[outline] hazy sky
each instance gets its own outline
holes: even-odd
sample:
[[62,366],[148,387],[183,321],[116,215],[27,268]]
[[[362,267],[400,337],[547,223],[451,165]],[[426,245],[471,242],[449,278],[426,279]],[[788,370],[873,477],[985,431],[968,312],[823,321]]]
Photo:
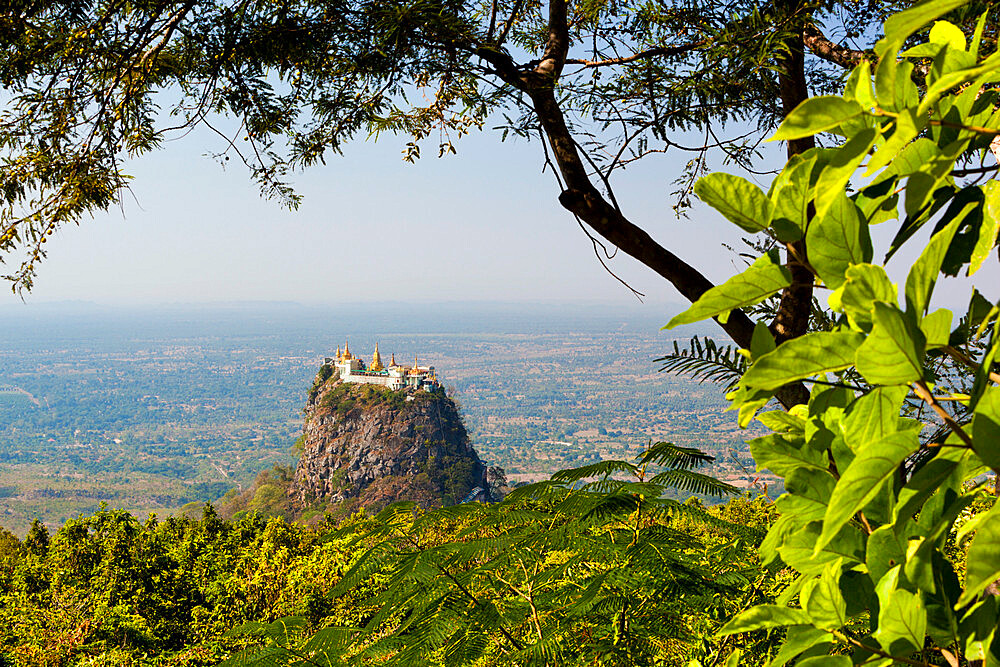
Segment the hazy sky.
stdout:
[[[294,176],[295,185],[305,198],[300,210],[290,213],[276,202],[263,200],[235,158],[226,171],[204,154],[221,146],[218,139],[206,132],[194,133],[133,164],[134,186],[121,209],[58,232],[52,239],[29,303],[78,300],[109,304],[233,301],[295,301],[308,304],[384,301],[447,301],[466,300],[600,302],[610,305],[635,303],[635,298],[599,265],[589,240],[557,201],[557,187],[551,175],[542,173],[538,143],[500,143],[498,133],[489,131],[461,140],[457,157],[425,157],[413,166],[400,160],[402,141],[360,142],[325,165]],[[739,244],[735,228],[704,207],[694,209],[689,218],[678,220],[671,208],[673,181],[689,155],[680,152],[639,162],[619,177],[616,193],[625,213],[671,249],[718,281],[735,274],[734,255],[722,243]],[[651,308],[682,301],[676,291],[622,252],[609,266],[646,296]],[[1000,273],[992,270],[976,282],[982,285],[1000,285]],[[949,304],[967,300],[967,288],[953,288]],[[901,283],[909,262],[903,256],[894,261]],[[0,306],[20,303],[9,291],[0,298]],[[893,232],[885,225],[876,229],[876,238]]]
[[[180,140],[130,166],[135,181],[122,209],[58,232],[48,243],[49,252],[28,301],[77,300],[117,303],[253,300],[292,300],[310,303],[385,300],[518,300],[629,301],[635,298],[600,267],[587,237],[557,201],[558,190],[552,175],[542,173],[538,143],[500,143],[498,133],[488,132],[461,141],[457,157],[425,157],[414,166],[401,161],[399,140],[360,143],[322,166],[294,176],[296,187],[306,198],[298,212],[287,212],[277,202],[263,200],[235,158],[226,171],[204,153],[220,144],[206,133]],[[631,168],[620,180],[618,196],[626,213],[677,251],[719,278],[731,274],[731,254],[720,245],[730,226],[702,213],[678,222],[670,206],[674,168],[688,157],[680,154]],[[621,253],[610,266],[654,302],[676,301],[680,298],[652,273]]]

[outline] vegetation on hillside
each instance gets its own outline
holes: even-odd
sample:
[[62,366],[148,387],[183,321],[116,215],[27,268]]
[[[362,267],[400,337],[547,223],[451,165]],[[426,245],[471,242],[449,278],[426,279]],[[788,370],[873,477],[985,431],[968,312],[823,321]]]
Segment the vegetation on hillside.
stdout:
[[[0,656],[16,665],[213,665],[234,654],[233,664],[284,664],[320,648],[333,649],[330,662],[316,654],[317,664],[417,664],[461,661],[461,654],[480,664],[510,665],[511,655],[533,644],[540,630],[562,661],[644,664],[712,651],[711,632],[733,613],[753,601],[772,599],[776,580],[758,567],[754,547],[773,516],[770,502],[743,498],[714,509],[651,499],[641,508],[608,505],[596,486],[570,492],[569,476],[545,489],[493,506],[474,504],[424,514],[409,505],[397,506],[375,517],[352,516],[336,525],[325,520],[310,528],[251,512],[233,522],[222,521],[209,506],[200,519],[183,517],[141,522],[127,512],[109,510],[71,521],[51,537],[39,524],[22,544],[7,533],[0,537]],[[446,659],[439,642],[406,644],[405,636],[429,623],[436,610],[448,614],[449,635],[459,633],[464,643]],[[642,484],[651,491],[656,484],[648,477]],[[465,599],[452,588],[457,581]]]

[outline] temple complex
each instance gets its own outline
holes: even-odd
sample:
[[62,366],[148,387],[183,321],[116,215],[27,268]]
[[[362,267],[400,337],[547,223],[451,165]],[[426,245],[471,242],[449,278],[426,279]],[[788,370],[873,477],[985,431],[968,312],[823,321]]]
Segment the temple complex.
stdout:
[[382,385],[394,390],[409,388],[433,390],[439,385],[433,366],[420,366],[415,356],[412,366],[397,365],[393,353],[387,366],[382,360],[377,342],[370,364],[366,365],[360,357],[356,357],[349,351],[349,344],[345,342],[343,353],[338,346],[336,356],[325,358],[325,364],[332,366],[343,382],[374,384]]

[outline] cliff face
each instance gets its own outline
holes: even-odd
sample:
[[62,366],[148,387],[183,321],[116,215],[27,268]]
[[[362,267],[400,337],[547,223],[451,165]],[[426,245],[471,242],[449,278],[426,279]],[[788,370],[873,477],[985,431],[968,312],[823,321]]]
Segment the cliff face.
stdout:
[[325,379],[321,370],[305,410],[303,451],[288,493],[293,503],[301,508],[354,499],[357,505],[377,509],[398,500],[413,500],[425,507],[460,502],[475,486],[486,487],[485,467],[469,443],[468,436],[454,402],[441,391],[407,390],[393,391],[374,385],[342,383],[335,379]]

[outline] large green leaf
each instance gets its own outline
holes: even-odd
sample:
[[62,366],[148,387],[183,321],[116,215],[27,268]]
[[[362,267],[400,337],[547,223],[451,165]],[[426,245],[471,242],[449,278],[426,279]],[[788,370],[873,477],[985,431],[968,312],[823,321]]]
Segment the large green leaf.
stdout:
[[864,341],[864,335],[856,332],[814,332],[785,342],[774,351],[764,355],[749,368],[741,380],[741,384],[758,389],[773,390],[792,382],[826,372],[841,370],[853,365],[856,350]]
[[864,110],[857,102],[846,100],[842,97],[836,96],[818,96],[807,99],[790,112],[782,122],[771,140],[791,140],[810,136],[820,132],[831,130],[836,128],[849,119],[862,114]]
[[770,628],[806,624],[810,623],[810,617],[804,610],[776,605],[758,605],[739,614],[720,629],[717,636],[722,636]]
[[827,466],[822,453],[816,449],[805,445],[803,439],[774,434],[751,440],[748,444],[758,471],[767,469],[780,476],[785,477],[792,471],[800,467],[812,468],[825,471]]
[[821,522],[815,521],[786,535],[783,542],[777,549],[782,560],[788,565],[803,574],[810,575],[819,575],[827,564],[840,558],[850,563],[859,563],[864,561],[865,545],[866,540],[862,532],[851,525],[844,526],[843,530],[817,551],[816,547],[821,531]]
[[895,509],[895,519],[897,523],[910,519],[916,514],[927,499],[945,484],[945,483],[968,458],[970,453],[968,449],[950,448],[938,448],[933,458],[925,463],[910,479],[900,491],[898,495],[897,505]]
[[785,639],[774,659],[769,663],[767,667],[781,667],[807,650],[816,646],[825,646],[833,643],[832,634],[808,624],[788,627]]
[[806,234],[809,261],[830,289],[837,289],[845,281],[845,273],[850,265],[869,262],[872,257],[872,248],[867,223],[857,205],[842,191],[831,202],[826,214],[811,223]]
[[807,467],[800,467],[790,471],[785,478],[785,487],[787,492],[779,497],[775,502],[775,509],[782,515],[794,514],[797,520],[809,522],[822,519],[827,509],[827,504],[837,481],[827,470]]
[[817,160],[817,151],[807,151],[807,153],[793,157],[772,184],[771,200],[773,205],[772,225],[781,240],[785,242],[794,241],[803,236],[807,226],[809,205],[812,199],[811,174]]
[[857,351],[856,360],[857,369],[868,382],[878,385],[893,385],[913,382],[923,378],[923,361],[925,346],[925,339],[923,333],[913,325],[909,318],[896,307],[879,302],[875,306],[873,317],[874,324],[871,333]]
[[923,648],[926,633],[927,613],[920,594],[901,589],[894,589],[884,596],[884,601],[880,606],[878,620],[878,629],[873,635],[885,650],[895,655],[906,656],[913,651]]
[[716,172],[699,179],[694,188],[695,194],[703,201],[714,208],[730,221],[746,231],[753,233],[767,229],[771,220],[771,202],[762,190],[756,185],[741,177],[721,172]]
[[852,463],[842,474],[831,497],[820,537],[815,546],[817,553],[832,539],[837,535],[847,522],[875,497],[881,486],[897,473],[899,465],[920,446],[916,431],[900,431],[870,443],[860,450]]
[[744,272],[733,277],[721,285],[710,288],[688,309],[672,318],[665,328],[668,329],[717,316],[724,322],[732,310],[758,303],[792,283],[791,272],[777,261],[776,253],[769,253],[761,256]]
[[845,600],[839,586],[839,581],[842,569],[842,560],[838,559],[826,565],[820,578],[812,580],[803,590],[800,596],[802,606],[810,616],[812,622],[816,627],[827,630],[838,630],[844,626],[847,621]]
[[930,297],[939,274],[948,249],[964,217],[975,204],[970,203],[942,229],[935,233],[926,247],[912,267],[906,279],[905,292],[908,309],[920,317],[925,313],[930,301]]
[[899,430],[899,418],[901,406],[908,392],[907,387],[880,387],[857,399],[848,407],[842,425],[846,444],[854,452],[860,451],[871,442],[881,439]]
[[936,19],[950,11],[965,4],[968,0],[928,0],[910,9],[893,15],[884,23],[884,37],[875,45],[875,50],[880,59],[876,72],[876,91],[879,104],[883,107],[892,110],[896,109],[899,96],[896,89],[901,83],[898,73],[899,68],[896,55],[908,38],[922,26]]
[[842,310],[848,317],[850,323],[856,328],[866,331],[871,329],[874,304],[878,301],[890,303],[896,301],[898,294],[897,288],[890,280],[884,269],[880,266],[865,263],[849,266],[844,275],[844,283],[830,296],[830,306],[836,310]]
[[902,564],[906,559],[907,539],[900,536],[897,526],[888,524],[879,527],[871,533],[868,538],[866,552],[866,564],[872,580],[877,581],[896,566]]
[[874,143],[878,135],[875,129],[869,128],[858,133],[849,139],[845,144],[838,148],[822,149],[823,155],[818,160],[819,175],[816,179],[814,205],[816,218],[822,218],[837,199],[844,196],[849,183]]

